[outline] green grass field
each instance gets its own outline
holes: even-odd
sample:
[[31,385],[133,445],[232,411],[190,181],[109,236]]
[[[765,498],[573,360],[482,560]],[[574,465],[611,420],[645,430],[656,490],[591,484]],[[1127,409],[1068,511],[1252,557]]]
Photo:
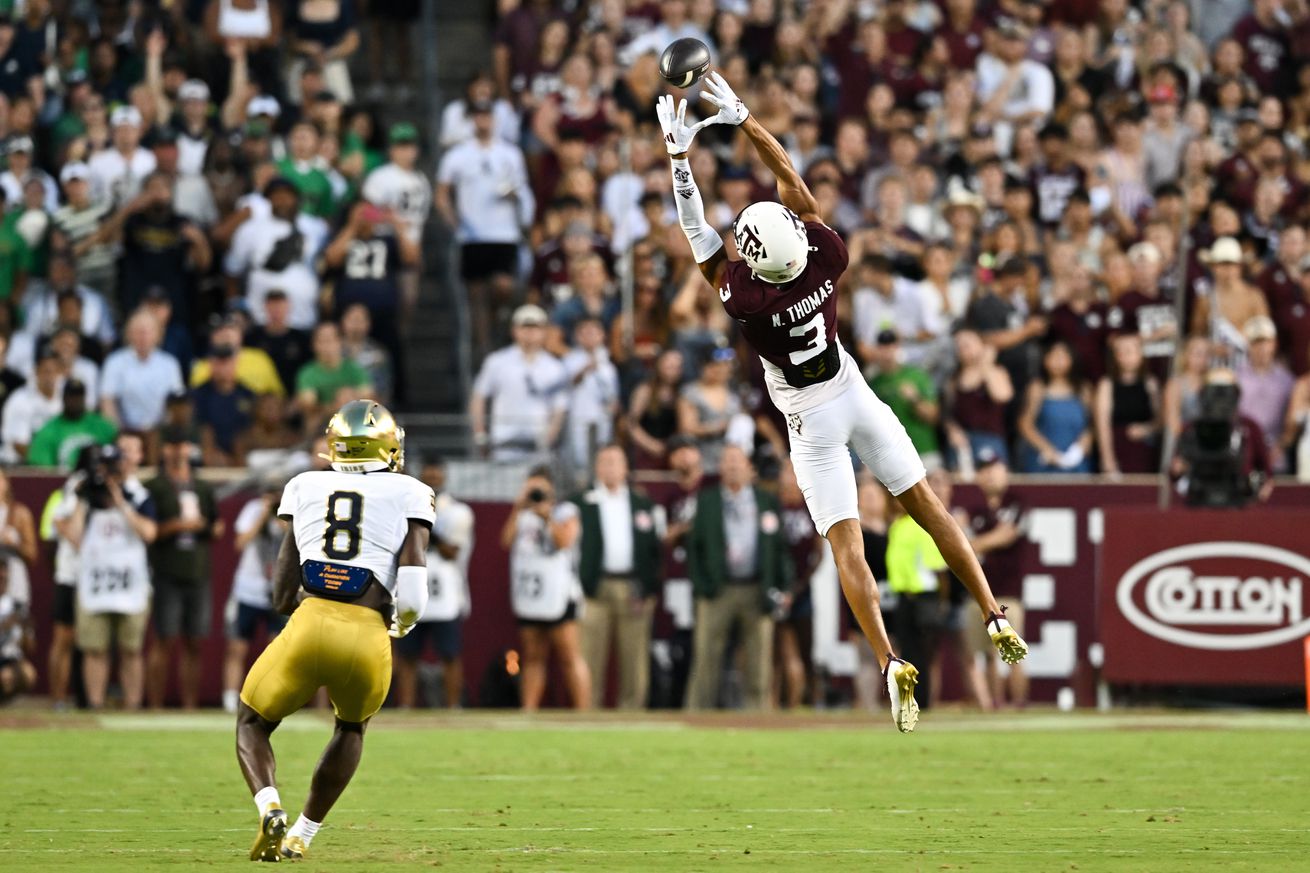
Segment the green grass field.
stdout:
[[[743,728],[743,717],[680,719],[469,714],[425,717],[384,712],[370,732],[361,771],[313,845],[308,870],[437,869],[444,871],[717,871],[722,870],[1039,871],[1310,870],[1310,717],[1301,714],[1199,715],[1180,714],[972,716],[926,713],[918,733],[902,737],[880,716],[773,717],[761,728]],[[234,763],[231,723],[226,715],[52,716],[30,712],[0,714],[0,870],[141,871],[184,866],[244,867],[256,812]],[[275,736],[284,804],[295,814],[329,725],[319,714],[290,719]]]

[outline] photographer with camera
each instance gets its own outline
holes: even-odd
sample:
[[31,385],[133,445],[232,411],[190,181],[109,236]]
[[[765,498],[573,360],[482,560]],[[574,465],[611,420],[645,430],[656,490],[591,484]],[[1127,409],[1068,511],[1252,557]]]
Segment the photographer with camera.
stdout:
[[537,468],[530,474],[501,532],[501,546],[510,553],[511,606],[519,624],[523,653],[520,677],[520,702],[524,711],[536,711],[544,694],[550,653],[555,652],[563,670],[573,709],[587,709],[591,702],[591,675],[582,653],[577,619],[583,595],[575,566],[575,548],[582,530],[577,504],[557,501],[554,484],[547,468]]
[[148,664],[148,703],[154,710],[163,707],[172,650],[179,636],[184,638],[180,672],[182,705],[186,710],[198,707],[200,675],[200,645],[211,629],[210,542],[221,535],[223,526],[212,486],[194,475],[193,456],[197,449],[186,429],[169,427],[162,432],[162,473],[146,485],[157,511],[158,535],[151,549],[151,565],[154,572],[154,626],[156,638]]
[[[154,506],[148,491],[131,475],[130,465],[124,463],[125,450],[116,446],[89,447],[85,473],[75,474],[70,483],[78,502],[71,514],[54,522],[59,533],[77,552],[76,641],[83,654],[83,673],[88,706],[93,709],[103,708],[108,681],[110,644],[114,644],[120,657],[120,677],[126,710],[141,706],[143,687],[142,649],[150,598],[150,576],[147,547],[157,536]],[[135,441],[132,450],[140,453],[139,436],[119,437]]]
[[1273,462],[1261,428],[1255,421],[1240,413],[1241,391],[1233,371],[1217,367],[1208,373],[1199,397],[1199,410],[1194,420],[1183,429],[1170,470],[1179,492],[1189,505],[1217,508],[1238,508],[1255,499],[1265,503],[1273,491]]

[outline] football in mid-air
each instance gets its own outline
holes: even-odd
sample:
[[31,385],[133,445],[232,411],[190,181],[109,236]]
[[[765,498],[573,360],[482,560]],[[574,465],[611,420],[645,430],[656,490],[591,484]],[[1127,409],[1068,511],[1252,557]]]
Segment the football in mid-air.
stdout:
[[676,40],[667,46],[662,53],[659,60],[659,71],[662,77],[673,86],[680,88],[689,88],[705,75],[711,63],[711,57],[708,47],[700,40],[688,37]]

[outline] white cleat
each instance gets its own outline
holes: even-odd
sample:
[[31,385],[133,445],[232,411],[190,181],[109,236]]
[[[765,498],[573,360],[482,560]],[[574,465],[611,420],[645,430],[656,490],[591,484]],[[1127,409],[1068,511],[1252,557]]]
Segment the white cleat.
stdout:
[[900,732],[912,732],[917,724],[919,715],[919,707],[914,697],[914,689],[917,684],[918,669],[908,662],[893,656],[888,662],[884,674],[890,701],[893,720]]

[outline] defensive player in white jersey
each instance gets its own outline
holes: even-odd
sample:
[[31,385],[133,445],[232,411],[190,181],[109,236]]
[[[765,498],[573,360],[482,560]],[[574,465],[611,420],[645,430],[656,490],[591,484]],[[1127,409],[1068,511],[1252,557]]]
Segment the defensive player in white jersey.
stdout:
[[[386,409],[370,399],[349,402],[332,417],[326,430],[331,470],[303,472],[284,488],[277,515],[289,523],[274,570],[274,606],[291,617],[286,628],[253,664],[241,691],[237,727],[237,757],[260,814],[260,830],[250,855],[252,860],[301,859],[326,816],[351,779],[359,763],[366,724],[386,699],[392,674],[391,637],[403,638],[424,613],[428,597],[426,550],[435,515],[435,495],[429,486],[402,474],[404,433]],[[335,730],[315,770],[304,809],[291,830],[278,795],[270,736],[282,720],[308,703],[321,686],[327,689],[336,714]]]
[[[703,98],[718,108],[717,115],[689,125],[686,101],[662,95],[656,108],[671,162],[678,217],[702,274],[717,289],[723,305],[762,360],[770,398],[788,420],[794,469],[817,529],[831,544],[843,591],[882,665],[897,729],[910,732],[918,721],[918,706],[913,696],[918,670],[893,654],[880,614],[876,584],[864,556],[856,484],[847,446],[851,447],[936,542],[948,564],[977,600],[990,635],[1004,660],[1013,663],[1026,656],[1027,647],[1003,616],[968,540],[927,484],[924,467],[899,420],[873,393],[837,338],[836,286],[849,261],[845,244],[820,218],[818,204],[778,141],[755,119],[717,71],[704,80]],[[730,259],[718,234],[705,220],[703,203],[686,156],[696,132],[713,123],[738,125],[777,180],[780,202],[751,203],[733,221],[733,235],[740,259]]]

